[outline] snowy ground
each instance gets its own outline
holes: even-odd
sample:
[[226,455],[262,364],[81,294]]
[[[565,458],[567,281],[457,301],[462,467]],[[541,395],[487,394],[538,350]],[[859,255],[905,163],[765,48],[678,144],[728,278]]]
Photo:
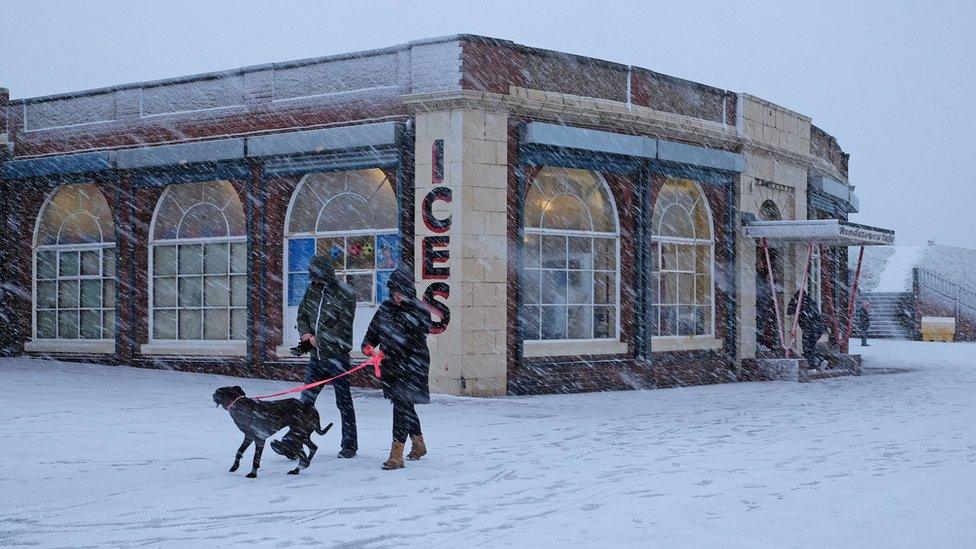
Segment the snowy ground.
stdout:
[[[336,431],[319,440],[322,449],[311,468],[297,477],[284,475],[290,465],[268,450],[257,480],[226,472],[241,437],[224,410],[213,408],[210,395],[216,386],[239,383],[252,394],[288,386],[284,383],[171,372],[12,359],[0,361],[0,545],[229,547],[233,545],[456,546],[772,546],[973,546],[976,523],[976,345],[877,341],[866,352],[865,376],[808,383],[748,383],[666,390],[498,399],[439,398],[419,410],[432,454],[400,471],[380,471],[389,443],[390,406],[374,392],[357,393],[361,447],[357,459],[336,460]],[[330,390],[318,401],[326,419],[336,418]]]

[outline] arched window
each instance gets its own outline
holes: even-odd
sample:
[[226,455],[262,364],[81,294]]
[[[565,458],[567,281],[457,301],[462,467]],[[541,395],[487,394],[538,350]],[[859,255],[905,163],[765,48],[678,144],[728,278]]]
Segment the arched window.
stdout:
[[309,283],[308,265],[312,255],[319,254],[330,257],[337,276],[354,290],[358,305],[353,338],[359,341],[377,306],[387,297],[386,282],[399,261],[398,204],[394,187],[381,169],[368,169],[355,171],[316,173],[305,176],[293,195],[286,219],[285,239],[286,267],[285,342],[295,335],[295,314]]
[[73,184],[63,186],[50,196],[42,208],[35,229],[35,301],[34,337],[41,340],[112,340],[115,334],[115,239],[113,218],[107,201],[94,184]]
[[228,180],[174,184],[165,187],[154,214],[151,229],[151,339],[156,340],[240,340],[246,338],[247,257],[244,212],[236,190]]
[[697,184],[689,180],[668,178],[662,187],[655,202],[652,217],[652,241],[656,257],[653,264],[652,291],[653,336],[709,336],[714,334],[714,301],[713,278],[714,249],[711,213],[706,198]]
[[526,340],[559,340],[614,339],[618,338],[619,234],[615,205],[607,183],[596,173],[583,170],[545,167],[532,181],[525,199],[524,257],[522,284],[523,308],[522,313],[523,333]]

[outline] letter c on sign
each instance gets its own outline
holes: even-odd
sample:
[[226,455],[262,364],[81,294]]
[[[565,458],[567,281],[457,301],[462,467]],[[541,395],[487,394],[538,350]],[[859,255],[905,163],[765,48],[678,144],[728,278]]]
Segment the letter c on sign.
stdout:
[[452,216],[448,215],[445,219],[441,220],[436,218],[433,213],[433,203],[439,200],[447,203],[451,203],[453,198],[452,191],[449,187],[436,187],[429,192],[423,199],[421,212],[423,220],[427,228],[431,231],[439,234],[447,232],[450,228],[452,223]]

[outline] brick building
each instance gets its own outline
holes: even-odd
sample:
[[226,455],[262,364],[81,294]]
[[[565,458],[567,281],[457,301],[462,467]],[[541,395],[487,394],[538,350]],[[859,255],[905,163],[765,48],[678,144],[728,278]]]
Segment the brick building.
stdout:
[[[801,284],[807,250],[793,244],[774,246],[775,283],[769,288],[757,242],[743,232],[744,221],[841,219],[856,209],[844,151],[807,117],[761,99],[629,66],[465,34],[370,51],[14,101],[4,108],[13,155],[2,165],[3,279],[10,288],[3,305],[14,313],[3,334],[17,352],[89,360],[290,378],[302,367],[286,350],[298,337],[293,323],[311,253],[325,253],[358,296],[355,338],[359,338],[385,292],[383,282],[397,263],[412,264],[423,297],[438,309],[438,333],[430,337],[432,390],[452,394],[490,395],[616,389],[730,381],[750,376],[757,356],[780,354],[765,324],[770,295],[787,298]],[[841,304],[846,297],[846,255],[819,245],[808,287],[819,303]]]

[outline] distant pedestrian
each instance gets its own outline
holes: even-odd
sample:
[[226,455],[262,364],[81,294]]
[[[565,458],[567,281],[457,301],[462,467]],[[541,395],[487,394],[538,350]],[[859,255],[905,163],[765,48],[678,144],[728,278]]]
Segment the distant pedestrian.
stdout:
[[861,339],[861,346],[870,346],[867,342],[867,336],[870,325],[870,309],[871,305],[869,301],[866,300],[861,302],[861,304],[857,312],[857,321]]
[[433,324],[429,309],[417,298],[412,272],[399,267],[391,276],[387,283],[390,295],[381,305],[372,320],[362,343],[362,352],[370,357],[378,346],[384,355],[381,379],[384,396],[393,403],[393,439],[389,459],[381,465],[384,470],[404,468],[404,448],[408,435],[411,440],[411,450],[406,459],[417,460],[427,453],[415,404],[429,404],[429,368],[430,356],[426,338],[431,331]]

